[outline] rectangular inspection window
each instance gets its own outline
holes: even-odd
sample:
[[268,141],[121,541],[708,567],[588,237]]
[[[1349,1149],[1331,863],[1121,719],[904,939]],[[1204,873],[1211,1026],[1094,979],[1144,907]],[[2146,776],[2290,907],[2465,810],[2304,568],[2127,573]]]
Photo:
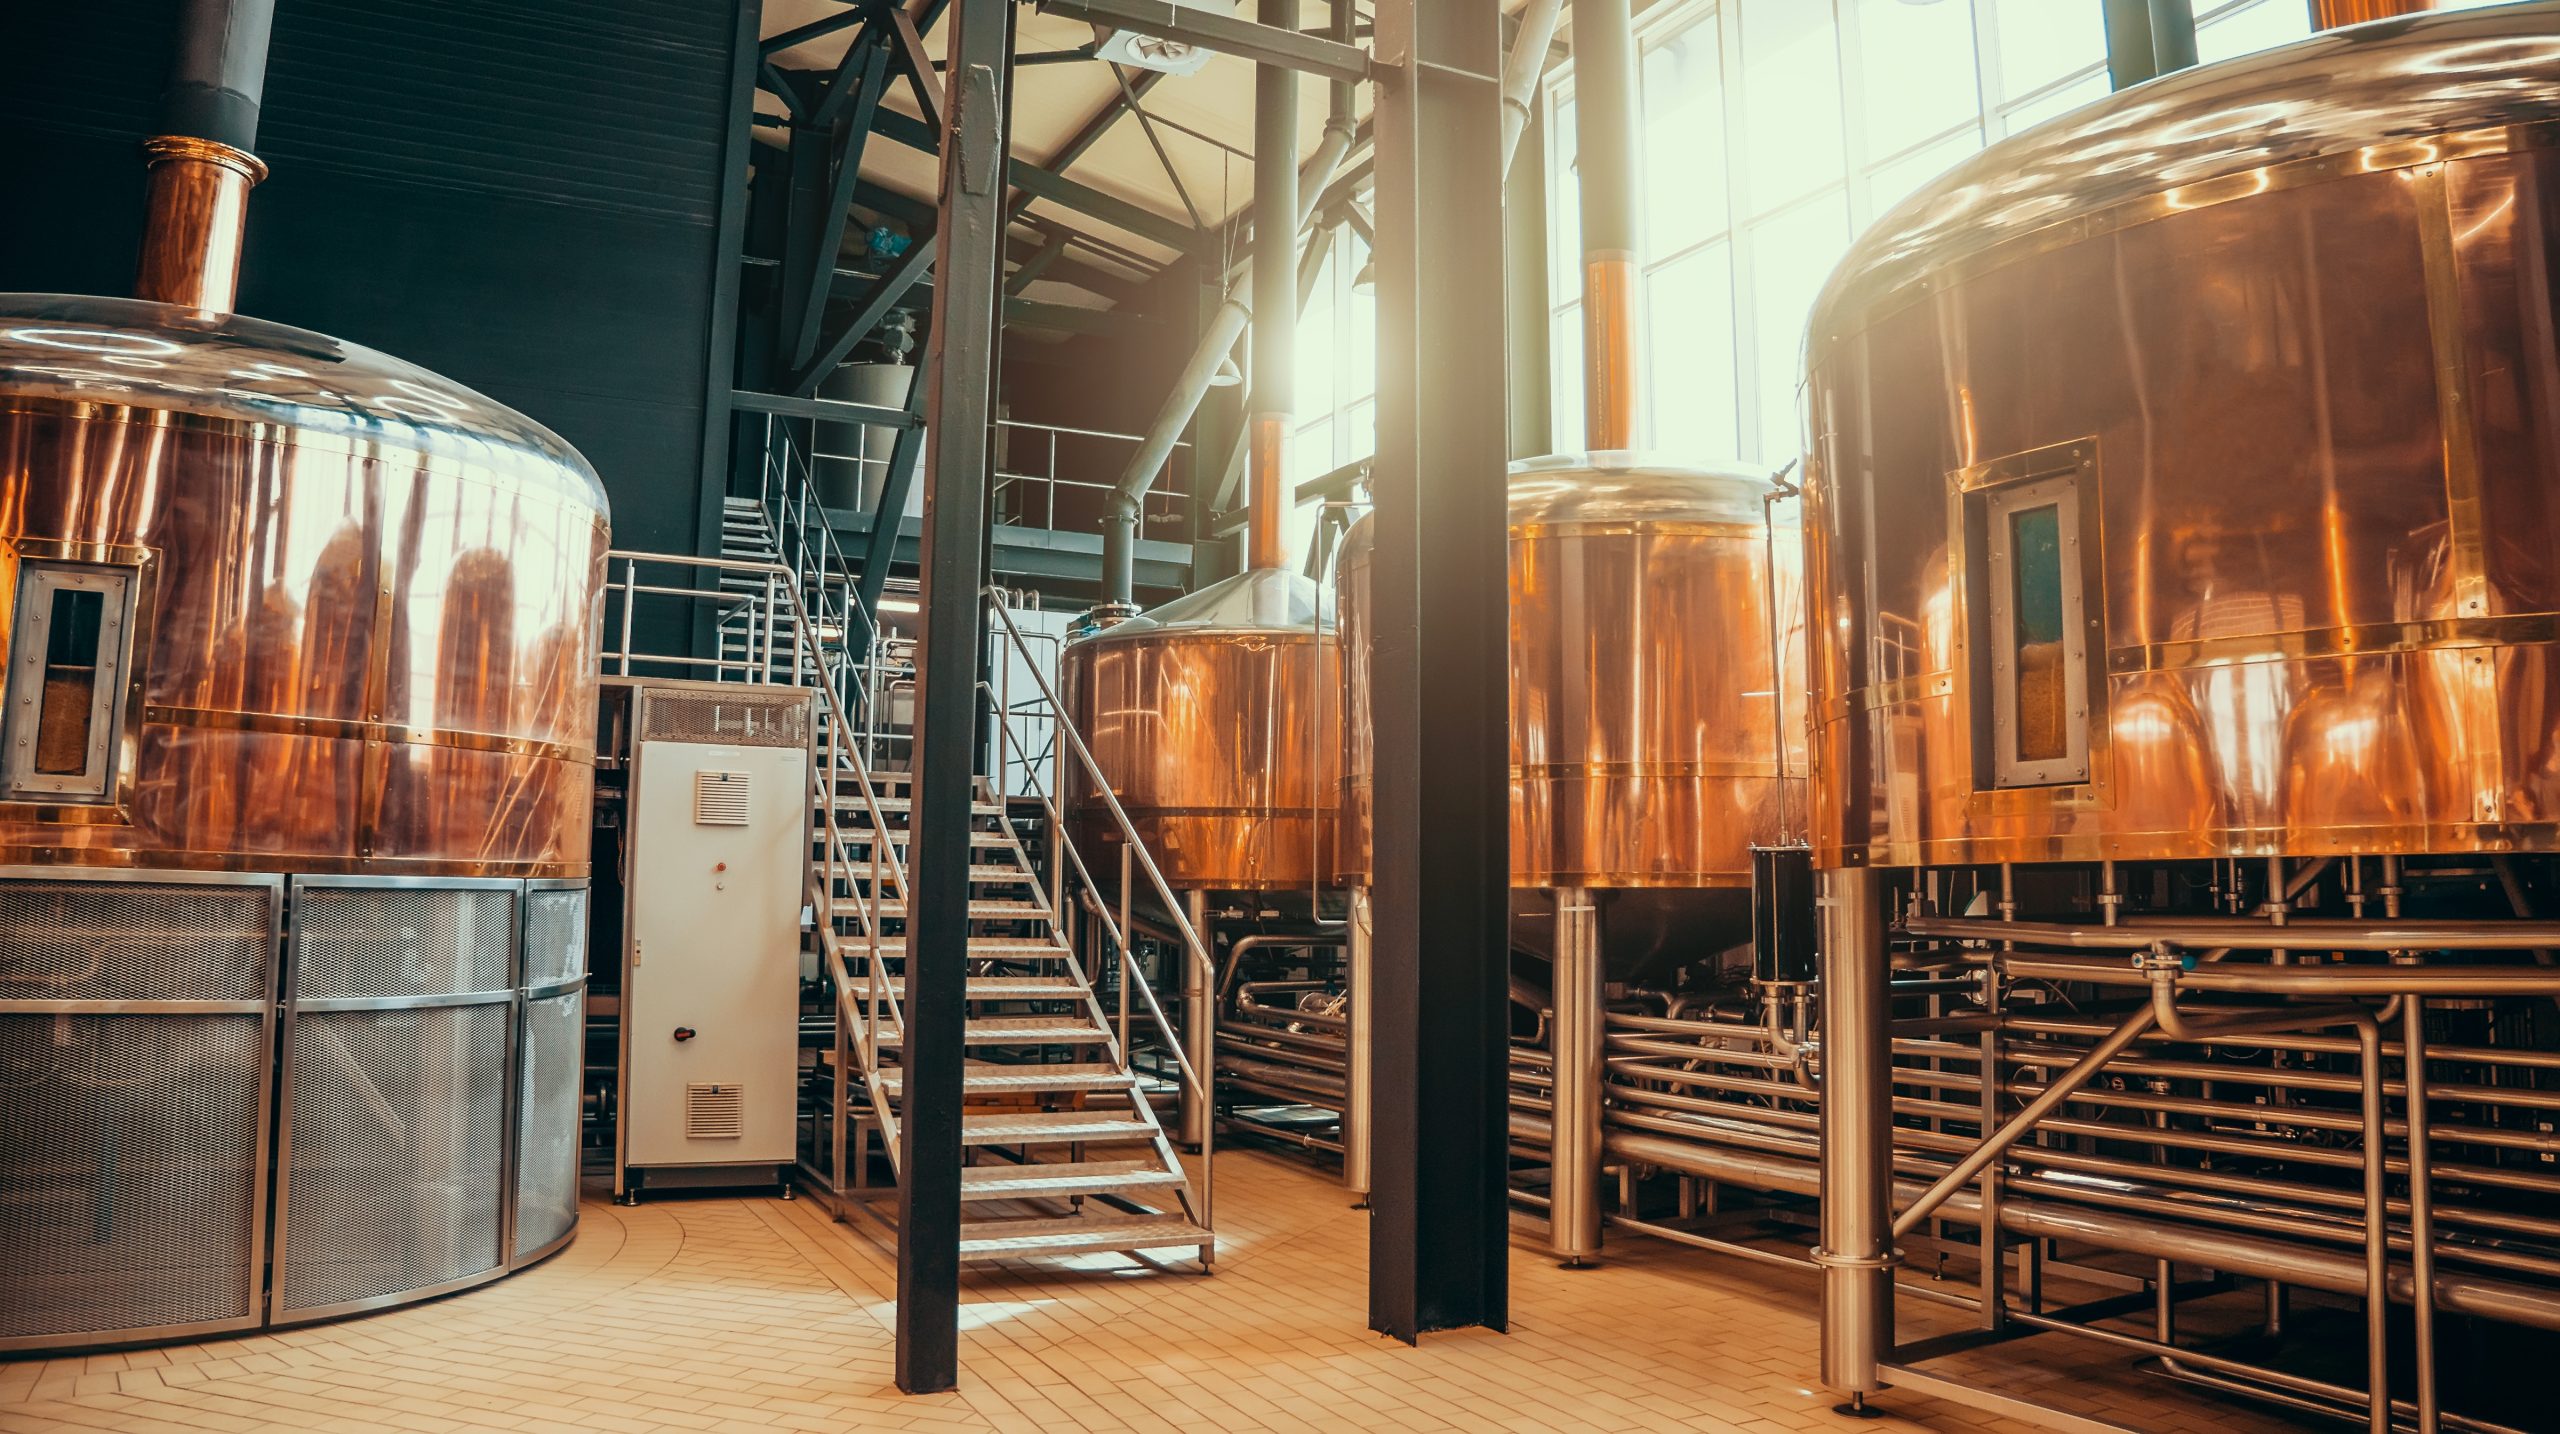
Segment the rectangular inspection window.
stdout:
[[1995,787],[2017,787],[2076,783],[2088,780],[2088,696],[2076,472],[1985,490],[1980,509],[1987,567],[1988,628],[1992,709],[1991,755]]
[[134,573],[127,569],[29,561],[21,566],[5,695],[5,720],[0,720],[0,794],[15,799],[51,801],[103,801],[111,798],[129,649]]

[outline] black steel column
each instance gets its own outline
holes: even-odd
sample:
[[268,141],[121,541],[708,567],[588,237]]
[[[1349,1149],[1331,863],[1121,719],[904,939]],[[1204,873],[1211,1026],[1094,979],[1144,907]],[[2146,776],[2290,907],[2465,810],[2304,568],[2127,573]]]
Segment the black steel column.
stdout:
[[982,637],[983,538],[988,515],[988,431],[1003,241],[1004,145],[1010,0],[955,0],[948,49],[948,124],[942,139],[937,233],[940,246],[932,314],[928,472],[922,543],[924,632],[918,666],[916,767],[903,1060],[896,1381],[908,1393],[940,1392],[956,1385],[962,1104],[971,812],[976,774],[973,732]]
[[1379,371],[1375,586],[1376,867],[1370,1322],[1373,1328],[1411,1342],[1425,1329],[1507,1325],[1508,850],[1508,686],[1499,7],[1456,0],[1381,0],[1376,12],[1376,54],[1401,63],[1382,77],[1374,118]]
[[2192,0],[2102,0],[2111,89],[2120,90],[2199,63]]

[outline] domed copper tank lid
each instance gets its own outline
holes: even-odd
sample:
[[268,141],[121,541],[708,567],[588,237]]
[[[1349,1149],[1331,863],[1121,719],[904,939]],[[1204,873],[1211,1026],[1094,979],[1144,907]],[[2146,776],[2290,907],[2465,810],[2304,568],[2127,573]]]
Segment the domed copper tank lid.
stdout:
[[1575,525],[1677,522],[1760,523],[1771,486],[1768,471],[1732,463],[1696,464],[1636,449],[1552,455],[1516,461],[1508,470],[1509,524],[1516,537],[1522,529]]
[[1253,569],[1222,580],[1132,618],[1084,636],[1070,645],[1141,640],[1163,636],[1272,635],[1330,633],[1335,623],[1331,590],[1293,570]]
[[1924,296],[1941,270],[2059,224],[2124,221],[2120,206],[2154,198],[2173,211],[2183,190],[2192,199],[2216,198],[2222,185],[2250,185],[2283,165],[2333,158],[2344,167],[2386,168],[2444,159],[2446,138],[2504,147],[2506,126],[2545,122],[2560,75],[2560,2],[2538,0],[2469,11],[2416,15],[2331,31],[2253,55],[2188,69],[2128,88],[1989,147],[1893,207],[1859,238],[1828,281],[1812,312],[1809,345],[1816,368],[1832,344],[1867,325],[1884,306]]
[[249,317],[132,299],[44,294],[0,294],[0,396],[163,411],[289,429],[441,457],[508,474],[527,486],[604,514],[608,503],[595,471],[573,447],[541,424],[471,389],[390,355],[307,330]]

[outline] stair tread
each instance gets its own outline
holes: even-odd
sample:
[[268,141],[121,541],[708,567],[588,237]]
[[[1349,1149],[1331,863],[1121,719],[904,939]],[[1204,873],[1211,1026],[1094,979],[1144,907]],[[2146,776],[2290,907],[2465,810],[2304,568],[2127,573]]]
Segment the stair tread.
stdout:
[[[1067,958],[1073,954],[1058,942],[1015,937],[971,937],[968,949],[972,957],[1046,957]],[[884,955],[903,957],[908,940],[904,934],[880,937],[879,945]],[[852,937],[856,944],[867,949],[868,943]],[[851,910],[839,910],[839,916],[856,914]]]
[[[979,899],[969,902],[969,915],[974,918],[1006,918],[1025,919],[1046,918],[1050,912],[1044,903]],[[892,897],[882,899],[878,904],[879,911],[885,916],[904,916],[908,904],[907,900]]]
[[998,1258],[1013,1254],[1043,1254],[1090,1250],[1110,1251],[1207,1245],[1213,1241],[1210,1232],[1185,1219],[1156,1215],[1131,1215],[1008,1220],[963,1220],[961,1228],[961,1258]]
[[[908,797],[877,796],[874,802],[885,813],[891,811],[910,811],[913,805],[913,799]],[[1005,809],[1002,805],[983,801],[972,802],[972,813],[980,815],[1001,815]]]
[[[992,977],[972,976],[967,979],[966,994],[971,999],[1075,999],[1085,996],[1087,989],[1081,982],[1059,977],[1025,976]],[[908,980],[904,975],[889,976],[884,983],[890,990],[904,996]]]
[[999,1111],[981,1114],[963,1113],[961,1140],[966,1145],[1085,1140],[1104,1141],[1152,1141],[1160,1131],[1152,1122],[1121,1111],[1086,1111],[1040,1112]]
[[[991,1062],[969,1062],[963,1073],[964,1092],[1060,1092],[1106,1090],[1128,1086],[1133,1077],[1111,1065],[1090,1063],[1010,1064]],[[903,1070],[891,1066],[880,1071],[877,1078],[884,1090],[894,1095],[903,1087]]]
[[[970,1044],[1065,1042],[1099,1042],[1107,1039],[1108,1033],[1100,1028],[1059,1017],[1003,1017],[968,1021],[963,1039]],[[878,1037],[881,1044],[895,1046],[904,1044],[901,1030],[881,1030]]]
[[962,1199],[992,1199],[1027,1196],[1089,1193],[1183,1184],[1184,1176],[1154,1161],[1031,1162],[1015,1165],[985,1165],[963,1168],[961,1179]]
[[[1013,844],[1009,834],[1002,832],[972,831],[971,846],[982,849],[1010,849]],[[837,837],[850,846],[869,847],[871,838],[880,834],[869,828],[838,828]],[[885,834],[893,839],[888,845],[903,846],[910,844],[912,833],[905,830],[892,830]],[[858,809],[860,805],[858,801],[846,804],[849,809]]]

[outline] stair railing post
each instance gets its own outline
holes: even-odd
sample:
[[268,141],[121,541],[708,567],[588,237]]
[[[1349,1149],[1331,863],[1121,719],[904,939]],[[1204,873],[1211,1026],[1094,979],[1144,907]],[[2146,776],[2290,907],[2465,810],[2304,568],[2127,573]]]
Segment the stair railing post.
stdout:
[[1118,1010],[1120,1027],[1119,1034],[1124,1064],[1133,1065],[1134,1055],[1130,1042],[1130,983],[1135,976],[1134,929],[1131,924],[1133,879],[1133,849],[1124,842],[1120,854],[1120,898],[1117,943],[1119,950]]
[[623,591],[619,675],[629,676],[633,635],[633,610],[638,596],[635,558],[626,558]]

